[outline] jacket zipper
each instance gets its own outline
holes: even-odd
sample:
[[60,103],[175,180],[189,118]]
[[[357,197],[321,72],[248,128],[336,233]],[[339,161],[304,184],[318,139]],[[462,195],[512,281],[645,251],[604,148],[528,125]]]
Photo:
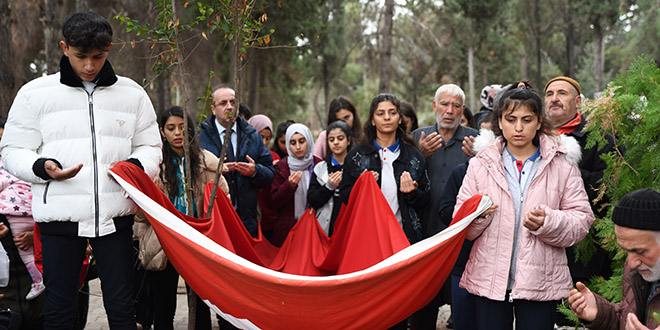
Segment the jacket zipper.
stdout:
[[49,180],[46,184],[43,195],[43,204],[47,204],[47,195],[50,183],[52,182],[50,181]]
[[99,215],[98,178],[98,165],[96,145],[95,126],[94,116],[93,111],[93,91],[90,93],[88,93],[88,98],[90,121],[91,132],[92,138],[92,147],[94,182],[94,203],[95,211],[94,215],[95,225],[95,237],[99,237]]

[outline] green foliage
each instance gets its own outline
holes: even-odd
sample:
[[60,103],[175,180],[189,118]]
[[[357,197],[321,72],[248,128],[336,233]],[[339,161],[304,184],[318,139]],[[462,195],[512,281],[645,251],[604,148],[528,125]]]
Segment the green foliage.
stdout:
[[557,305],[557,311],[559,311],[566,319],[570,321],[575,325],[575,329],[577,330],[579,326],[580,322],[579,320],[573,313],[569,308],[567,300],[564,300],[562,303]]
[[618,76],[608,87],[604,96],[584,106],[589,115],[590,124],[586,131],[590,132],[587,147],[595,145],[603,146],[606,142],[605,135],[609,134],[615,137],[615,151],[602,157],[608,165],[602,180],[599,198],[606,196],[609,201],[607,216],[594,224],[596,235],[604,249],[614,254],[613,275],[609,280],[597,279],[590,284],[592,290],[613,301],[621,301],[621,286],[625,253],[616,243],[614,228],[611,217],[614,206],[626,193],[642,188],[658,189],[660,182],[660,69],[654,61],[646,56],[642,56],[635,59],[627,73]]
[[173,1],[159,0],[153,10],[158,12],[156,24],[144,23],[119,14],[114,17],[122,25],[126,25],[126,32],[136,32],[137,36],[144,37],[137,42],[152,42],[152,48],[157,44],[165,44],[169,49],[159,54],[152,68],[154,73],[159,74],[169,71],[180,56],[184,56],[179,48],[183,46],[184,42],[178,38],[178,34],[191,31],[196,32],[198,42],[201,38],[208,40],[208,34],[215,32],[223,33],[224,38],[228,40],[235,40],[237,36],[241,37],[239,52],[239,57],[245,56],[247,48],[257,45],[261,46],[269,44],[273,30],[266,34],[260,35],[267,18],[265,13],[256,19],[250,18],[252,7],[247,2],[239,1],[237,7],[232,0],[216,0],[205,3],[198,1],[194,11],[187,1],[183,6],[185,10],[191,11],[194,18],[186,22],[181,22],[180,15],[175,15],[175,9],[172,5]]

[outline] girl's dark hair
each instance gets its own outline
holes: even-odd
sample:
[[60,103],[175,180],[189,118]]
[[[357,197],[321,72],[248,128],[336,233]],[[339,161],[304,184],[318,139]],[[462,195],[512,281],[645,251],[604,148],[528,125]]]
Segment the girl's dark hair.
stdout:
[[[468,122],[467,127],[473,127],[474,117],[471,111],[468,107],[465,107],[463,113],[463,114],[466,118]],[[462,121],[462,118],[461,119]]]
[[112,38],[113,32],[110,24],[104,17],[96,13],[91,12],[83,12],[75,13],[66,18],[62,26],[62,34],[67,45],[77,48],[84,53],[94,49],[103,50],[107,50],[112,42]]
[[537,132],[533,140],[534,145],[538,146],[539,131],[549,135],[547,122],[543,112],[543,104],[541,99],[531,85],[525,81],[521,81],[510,86],[502,95],[498,102],[496,102],[494,109],[491,123],[493,132],[498,136],[502,135],[501,129],[499,126],[499,119],[501,118],[507,113],[513,112],[518,107],[523,106],[527,106],[532,112],[541,122],[541,127]]
[[368,119],[365,123],[364,128],[365,139],[362,143],[373,148],[373,141],[376,139],[377,133],[376,127],[372,124],[372,120],[379,103],[389,101],[394,105],[401,119],[401,121],[396,130],[396,136],[400,141],[412,146],[416,146],[415,142],[410,138],[406,132],[406,126],[401,109],[401,102],[395,95],[387,93],[383,93],[378,95],[372,100],[369,113]]
[[481,124],[485,122],[489,122],[492,123],[492,120],[493,114],[492,110],[482,110],[475,115],[474,120],[474,127],[477,131],[481,129]]
[[0,128],[4,128],[7,120],[5,117],[0,117]]
[[[415,130],[419,127],[418,123],[418,119],[414,108],[411,104],[404,101],[402,101],[400,105],[401,110],[404,116],[408,117],[412,120],[411,132]],[[405,117],[404,120],[406,120]]]
[[328,151],[326,154],[326,163],[330,164],[331,156],[330,148],[328,139],[331,131],[335,129],[340,129],[346,136],[349,142],[347,148],[347,153],[351,149],[354,144],[351,127],[345,122],[341,120],[338,120],[328,125],[326,132],[326,147]]
[[337,112],[343,109],[350,111],[353,115],[352,135],[356,141],[360,141],[362,137],[362,125],[355,105],[353,101],[348,98],[344,96],[338,96],[330,102],[328,110],[327,125],[328,125],[340,119],[335,116]]
[[[191,179],[193,192],[204,187],[199,187],[197,181],[200,176],[202,169],[200,150],[194,131],[196,126],[191,116],[187,115],[184,118],[184,112],[182,108],[178,106],[173,106],[159,114],[158,122],[160,129],[164,130],[165,124],[171,116],[176,116],[185,119],[188,123],[189,133],[188,131],[189,154],[191,169]],[[163,156],[163,161],[160,165],[160,172],[159,176],[163,183],[167,185],[169,197],[173,198],[177,196],[179,192],[179,186],[184,183],[180,182],[177,173],[177,167],[174,162],[174,158],[177,157],[166,138],[162,135],[162,140],[163,146],[162,150]]]
[[271,150],[275,152],[282,158],[288,155],[287,151],[285,150],[281,150],[277,141],[280,138],[286,135],[286,131],[287,129],[290,125],[295,123],[296,122],[290,119],[280,123],[277,127],[276,133],[274,138],[274,142],[271,148]]

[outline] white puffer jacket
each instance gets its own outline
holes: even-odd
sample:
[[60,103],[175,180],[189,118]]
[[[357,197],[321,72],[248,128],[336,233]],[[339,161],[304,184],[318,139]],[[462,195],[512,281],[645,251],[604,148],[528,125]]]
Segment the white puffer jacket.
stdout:
[[[139,161],[148,175],[154,177],[162,157],[160,136],[153,107],[147,94],[138,84],[128,78],[120,77],[110,79],[109,86],[98,85],[90,96],[83,87],[71,87],[60,82],[60,73],[32,80],[20,89],[10,110],[8,119],[0,146],[3,160],[7,169],[21,179],[32,183],[33,195],[32,205],[34,218],[38,222],[67,221],[78,223],[78,235],[84,237],[97,237],[107,235],[116,231],[113,218],[137,213],[138,209],[134,202],[126,197],[123,190],[108,174],[109,167],[116,162],[133,158]],[[51,158],[57,160],[64,170],[82,163],[83,167],[75,177],[63,181],[45,180],[35,174],[32,166],[41,158]],[[72,74],[64,72],[64,82]],[[111,66],[107,63],[110,73],[114,77]]]

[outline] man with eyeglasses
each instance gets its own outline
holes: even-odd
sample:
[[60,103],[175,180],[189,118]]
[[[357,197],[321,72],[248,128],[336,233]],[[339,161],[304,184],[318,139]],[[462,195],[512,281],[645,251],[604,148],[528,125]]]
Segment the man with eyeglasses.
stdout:
[[[257,236],[258,225],[257,214],[257,191],[262,188],[270,186],[274,176],[274,168],[271,154],[263,143],[262,136],[239,115],[230,130],[231,134],[227,149],[225,164],[229,170],[223,173],[229,185],[232,203],[247,230],[253,237]],[[225,134],[228,130],[233,111],[238,111],[238,106],[235,102],[235,92],[230,85],[220,85],[214,89],[212,96],[213,100],[212,109],[213,113],[201,123],[199,139],[201,148],[209,150],[219,158]]]
[[[439,219],[440,202],[448,178],[455,167],[467,161],[472,155],[470,138],[475,136],[479,133],[474,129],[460,125],[464,109],[465,95],[462,89],[454,84],[446,84],[439,87],[435,94],[433,105],[436,121],[435,125],[420,128],[412,132],[413,139],[418,142],[418,147],[427,159],[427,172],[430,184],[430,200],[423,214],[422,222],[425,226],[424,230],[425,236],[430,237],[447,227]],[[447,283],[433,301],[413,315],[410,319],[411,329],[435,329],[439,307],[451,301],[451,294]],[[466,147],[463,147],[465,141]]]

